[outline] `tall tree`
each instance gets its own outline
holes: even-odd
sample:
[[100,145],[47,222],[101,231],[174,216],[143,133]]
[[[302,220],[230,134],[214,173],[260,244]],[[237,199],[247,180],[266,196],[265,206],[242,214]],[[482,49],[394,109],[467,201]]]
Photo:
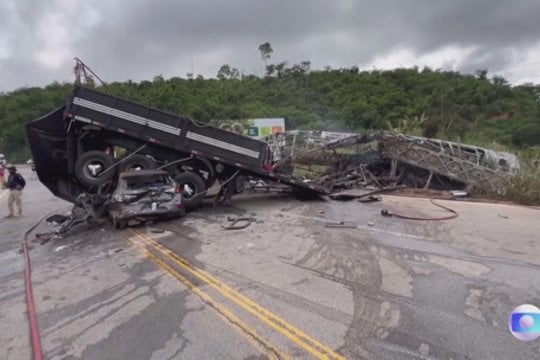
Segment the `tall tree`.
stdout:
[[223,64],[225,65],[222,65],[217,74],[217,78],[221,80],[224,80],[230,77],[231,73],[231,69],[229,65],[227,64]]
[[261,59],[264,61],[265,67],[268,65],[268,61],[270,58],[273,51],[271,44],[269,42],[265,42],[265,43],[259,45],[258,49],[259,49],[261,55]]
[[222,65],[217,74],[217,78],[221,80],[230,79],[236,79],[240,78],[240,72],[237,68],[231,67],[227,64],[223,64],[225,65]]

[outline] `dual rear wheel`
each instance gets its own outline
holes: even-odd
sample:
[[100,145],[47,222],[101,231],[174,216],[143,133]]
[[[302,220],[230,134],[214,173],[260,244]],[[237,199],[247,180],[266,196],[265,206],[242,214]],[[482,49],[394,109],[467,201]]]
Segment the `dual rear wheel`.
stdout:
[[182,196],[184,205],[187,209],[191,209],[195,208],[200,205],[204,198],[205,198],[207,189],[205,180],[199,175],[193,172],[186,171],[177,175],[174,180],[182,191]]
[[[77,179],[82,185],[88,188],[96,188],[107,182],[112,180],[117,172],[156,169],[158,164],[147,156],[139,154],[132,155],[124,160],[120,160],[117,166],[114,166],[115,160],[113,156],[102,151],[88,151],[80,156],[75,164],[74,172]],[[174,180],[180,188],[182,192],[184,205],[187,209],[192,209],[200,205],[206,194],[207,188],[206,180],[197,173],[190,171],[184,171],[176,176]]]
[[75,176],[82,185],[86,187],[96,187],[104,183],[113,179],[117,171],[120,172],[136,170],[142,170],[155,169],[157,166],[156,162],[147,156],[136,154],[123,160],[121,159],[116,167],[115,160],[113,156],[102,151],[96,151],[92,150],[82,154],[76,161],[74,170]]

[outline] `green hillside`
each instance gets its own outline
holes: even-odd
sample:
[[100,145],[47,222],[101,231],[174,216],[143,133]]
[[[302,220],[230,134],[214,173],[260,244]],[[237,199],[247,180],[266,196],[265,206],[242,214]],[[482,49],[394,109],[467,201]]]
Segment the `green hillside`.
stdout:
[[[309,61],[296,65],[288,66],[284,63],[266,66],[267,72],[263,78],[251,75],[243,76],[238,70],[226,65],[222,66],[215,79],[173,77],[167,80],[158,75],[152,81],[112,83],[104,91],[111,91],[116,95],[205,122],[215,119],[266,117],[286,117],[288,128],[360,131],[367,129],[394,129],[398,131],[483,145],[497,146],[493,142],[517,149],[529,149],[540,144],[540,86],[531,84],[511,87],[502,77],[489,77],[486,71],[480,71],[475,75],[463,75],[457,72],[435,71],[428,69],[398,69],[390,71],[360,71],[356,68],[310,71]],[[0,94],[0,152],[5,153],[10,161],[21,161],[29,156],[23,124],[64,103],[72,85],[55,83],[42,88],[24,88]]]

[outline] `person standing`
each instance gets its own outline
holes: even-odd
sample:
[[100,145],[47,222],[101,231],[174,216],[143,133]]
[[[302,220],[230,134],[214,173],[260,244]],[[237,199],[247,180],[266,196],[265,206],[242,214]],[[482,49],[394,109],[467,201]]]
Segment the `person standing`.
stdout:
[[9,214],[4,218],[11,218],[15,217],[14,211],[14,207],[17,207],[17,216],[22,216],[22,206],[21,202],[22,192],[26,184],[26,182],[22,175],[18,173],[16,168],[14,165],[10,165],[7,167],[9,174],[6,186],[9,192],[8,199],[8,206]]
[[4,165],[0,163],[0,189],[3,189],[5,186],[4,167]]

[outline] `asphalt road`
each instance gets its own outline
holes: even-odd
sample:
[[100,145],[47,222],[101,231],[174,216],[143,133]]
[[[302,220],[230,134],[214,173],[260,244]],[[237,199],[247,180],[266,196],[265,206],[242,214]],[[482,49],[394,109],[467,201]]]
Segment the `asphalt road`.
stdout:
[[[520,342],[509,333],[507,318],[513,308],[525,302],[540,306],[540,211],[525,207],[445,201],[460,214],[456,220],[418,222],[381,217],[381,208],[422,216],[442,215],[441,209],[434,208],[427,200],[385,196],[380,203],[337,202],[331,201],[299,202],[285,195],[263,194],[239,197],[231,208],[205,207],[180,219],[116,232],[107,222],[75,230],[64,238],[55,238],[44,244],[33,242],[31,251],[33,284],[44,353],[46,359],[246,359],[280,358],[421,359],[540,359],[540,341]],[[0,221],[0,347],[6,360],[31,358],[24,292],[23,259],[18,250],[23,232],[49,212],[66,212],[70,205],[54,197],[23,169],[29,181],[23,196],[24,217]],[[229,216],[248,216],[256,219],[247,229],[235,231],[223,230]],[[327,221],[349,221],[354,228],[325,228]],[[7,207],[0,205],[0,217],[6,215]],[[0,193],[0,202],[6,202],[5,192]],[[36,232],[48,231],[44,224]]]

